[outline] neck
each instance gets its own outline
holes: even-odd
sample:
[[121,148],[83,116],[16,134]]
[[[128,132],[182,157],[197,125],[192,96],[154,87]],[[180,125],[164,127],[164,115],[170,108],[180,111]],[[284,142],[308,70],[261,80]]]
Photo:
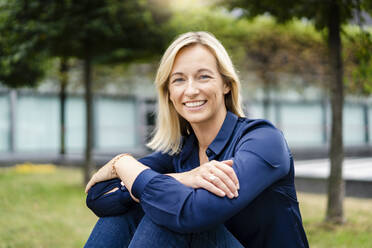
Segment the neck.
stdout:
[[226,110],[220,112],[222,113],[218,115],[214,118],[206,122],[200,123],[191,123],[192,128],[197,138],[199,145],[199,149],[203,151],[205,151],[215,138],[217,135],[222,126],[226,116],[227,112]]

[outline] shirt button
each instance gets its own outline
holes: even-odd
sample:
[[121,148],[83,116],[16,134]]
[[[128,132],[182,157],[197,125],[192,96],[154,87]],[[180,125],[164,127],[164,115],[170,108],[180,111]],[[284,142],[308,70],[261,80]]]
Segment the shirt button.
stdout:
[[206,151],[206,155],[209,157],[212,155],[212,151],[208,148]]
[[119,188],[123,191],[124,191],[126,190],[125,186],[121,186],[121,188]]

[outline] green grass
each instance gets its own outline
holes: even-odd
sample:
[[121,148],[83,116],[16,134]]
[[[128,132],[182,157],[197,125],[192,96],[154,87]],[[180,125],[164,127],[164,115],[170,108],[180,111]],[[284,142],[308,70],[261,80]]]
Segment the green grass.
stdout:
[[[94,225],[97,219],[85,205],[85,195],[83,191],[82,178],[80,171],[76,169],[58,168],[57,170],[47,173],[19,173],[11,169],[0,169],[0,248],[21,247],[82,247]],[[371,247],[372,241],[372,200],[348,198],[345,201],[346,224],[339,226],[335,226],[323,223],[326,200],[324,195],[306,194],[300,193],[299,200],[305,227],[311,248],[354,247]]]
[[58,169],[54,172],[50,173],[39,173],[23,174],[17,173],[13,170],[6,170],[2,169],[0,172],[0,248],[21,247],[82,247],[97,219],[85,205],[85,195],[82,184],[82,177],[80,171],[75,169]]
[[352,247],[361,248],[370,248],[372,244],[372,199],[345,198],[344,207],[344,211],[346,218],[346,223],[341,226],[330,225],[323,222],[326,210],[326,197],[323,195],[308,194],[300,193],[298,195],[304,225],[309,241],[311,248],[348,248]]

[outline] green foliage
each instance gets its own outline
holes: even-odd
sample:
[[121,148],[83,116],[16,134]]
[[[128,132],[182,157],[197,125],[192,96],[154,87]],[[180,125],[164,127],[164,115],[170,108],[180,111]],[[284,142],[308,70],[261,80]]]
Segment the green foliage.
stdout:
[[163,31],[159,26],[166,20],[169,14],[151,0],[143,1],[130,0],[126,1],[112,0],[92,0],[36,1],[19,0],[15,1],[7,1],[7,7],[10,12],[7,25],[16,31],[25,40],[29,37],[35,40],[37,49],[47,49],[52,56],[84,58],[88,56],[92,58],[115,51],[123,58],[129,57],[133,58],[137,51],[141,54],[154,53],[158,47],[162,47],[164,42]]
[[[348,0],[329,0],[319,1],[299,0],[295,1],[291,0],[283,0],[279,2],[274,0],[252,0],[248,1],[242,0],[227,0],[227,5],[231,8],[241,8],[243,11],[243,16],[252,17],[269,13],[273,16],[280,22],[285,22],[294,18],[306,18],[313,21],[314,24],[317,29],[323,29],[327,27],[328,21],[329,11],[331,11],[334,5],[332,4],[337,4],[340,8],[341,24],[344,24],[352,18],[354,9],[359,8],[358,1]],[[364,0],[369,2],[371,0]]]
[[[195,31],[204,30],[213,33],[225,46],[237,67],[241,70],[255,71],[261,79],[267,76],[262,74],[289,73],[299,74],[305,77],[308,76],[313,78],[323,76],[324,72],[324,64],[326,63],[325,48],[322,35],[317,31],[311,23],[295,20],[282,24],[278,24],[274,18],[266,16],[260,16],[250,19],[237,19],[231,15],[218,9],[212,11],[206,8],[197,10],[183,9],[178,13],[175,13],[171,21],[171,25],[178,28],[178,32]],[[275,80],[270,79],[273,84]]]
[[4,4],[0,4],[0,33],[2,34],[0,37],[0,82],[7,86],[16,88],[28,85],[29,86],[35,86],[39,79],[43,77],[44,73],[44,66],[46,60],[45,53],[35,53],[34,46],[37,41],[33,38],[23,40],[13,28],[14,22],[9,20],[11,14],[9,9]]
[[3,35],[0,39],[0,82],[7,86],[15,88],[19,87],[28,86],[36,86],[38,80],[42,78],[44,74],[44,70],[45,56],[39,54],[35,54],[27,43],[25,43],[20,45],[7,37]]
[[346,43],[345,54],[347,66],[345,66],[346,77],[345,84],[347,91],[356,94],[360,94],[367,95],[372,94],[372,33],[367,31],[362,31],[357,33],[356,32],[353,36],[349,36],[350,40]]
[[5,0],[0,3],[1,10],[0,17],[0,29],[2,36],[0,42],[0,64],[2,68],[0,72],[0,80],[10,86],[35,85],[37,80],[43,76],[44,72],[42,60],[46,57],[72,57],[91,60],[100,63],[126,62],[149,58],[160,54],[169,40],[170,30],[165,23],[170,16],[167,6],[168,0],[163,1],[147,0],[138,1],[134,0],[121,1],[117,0],[78,0],[49,1]]
[[191,31],[206,31],[210,32],[220,40],[228,51],[231,56],[237,63],[244,60],[244,51],[242,54],[242,43],[240,38],[246,35],[247,31],[242,27],[242,23],[235,23],[235,19],[231,16],[220,11],[212,11],[208,8],[192,9],[185,8],[177,10],[170,21],[170,25],[173,29],[177,30],[177,34],[180,34]]

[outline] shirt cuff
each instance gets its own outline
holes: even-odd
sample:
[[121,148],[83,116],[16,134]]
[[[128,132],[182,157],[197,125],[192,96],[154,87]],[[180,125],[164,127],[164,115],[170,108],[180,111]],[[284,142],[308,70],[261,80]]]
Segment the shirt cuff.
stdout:
[[136,178],[132,186],[132,188],[131,192],[136,198],[140,199],[140,195],[141,196],[144,189],[148,182],[154,177],[160,174],[150,169],[145,169],[147,170],[143,170]]

